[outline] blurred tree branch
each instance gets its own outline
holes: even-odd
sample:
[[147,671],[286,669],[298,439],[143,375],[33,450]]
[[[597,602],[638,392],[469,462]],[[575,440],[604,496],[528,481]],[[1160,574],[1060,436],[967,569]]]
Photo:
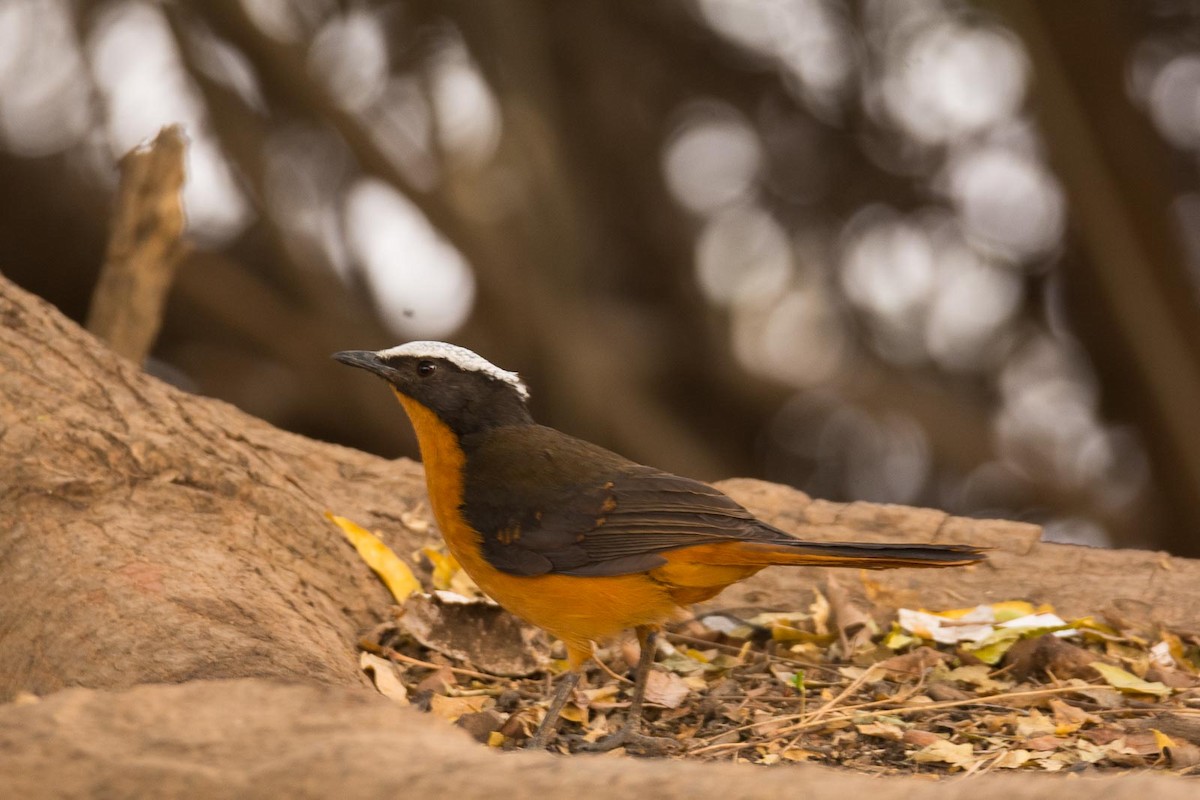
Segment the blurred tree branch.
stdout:
[[1132,417],[1146,434],[1157,483],[1170,499],[1171,519],[1160,545],[1180,555],[1200,555],[1200,438],[1200,317],[1195,286],[1188,280],[1188,265],[1172,220],[1173,188],[1168,178],[1166,145],[1123,90],[1130,47],[1128,8],[1120,3],[1092,3],[1085,14],[1071,4],[1017,0],[990,3],[1025,40],[1040,80],[1034,94],[1041,123],[1075,218],[1073,230],[1086,257],[1068,258],[1064,265],[1072,316],[1105,386],[1104,398],[1119,415]]
[[182,236],[185,224],[181,193],[185,177],[184,164],[186,137],[181,126],[173,125],[163,129],[154,140],[129,152],[120,161],[121,174],[106,259],[93,295],[87,323],[88,330],[109,344],[114,351],[140,364],[149,352],[161,326],[166,299],[178,262],[185,251]]

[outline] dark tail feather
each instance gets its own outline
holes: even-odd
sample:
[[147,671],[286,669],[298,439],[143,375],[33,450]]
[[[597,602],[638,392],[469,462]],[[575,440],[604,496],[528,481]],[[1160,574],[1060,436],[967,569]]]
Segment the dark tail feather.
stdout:
[[884,569],[906,567],[931,568],[969,565],[986,560],[986,548],[964,545],[865,543],[836,542],[822,543],[799,541],[756,542],[743,540],[728,543],[723,549],[729,557],[736,558],[738,563],[763,566],[778,565],[853,567],[867,569]]

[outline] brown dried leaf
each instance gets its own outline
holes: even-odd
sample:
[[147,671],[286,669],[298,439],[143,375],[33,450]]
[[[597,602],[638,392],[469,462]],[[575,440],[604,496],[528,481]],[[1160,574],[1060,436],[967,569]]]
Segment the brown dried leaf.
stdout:
[[1028,763],[1034,758],[1033,753],[1025,749],[1014,749],[1003,753],[1000,757],[993,762],[992,767],[1000,769],[1013,769],[1022,767]]
[[1028,717],[1019,720],[1016,729],[1016,735],[1027,738],[1031,738],[1055,733],[1056,725],[1053,720],[1049,719],[1036,709],[1032,709]]
[[[1101,718],[1084,710],[1069,704],[1059,698],[1051,698],[1048,702],[1054,721],[1060,732],[1071,732],[1088,723],[1095,724],[1102,724]],[[1063,731],[1064,728],[1070,728],[1070,731]]]
[[974,686],[981,691],[996,692],[1010,689],[1013,685],[1012,681],[998,680],[990,677],[991,668],[984,664],[967,666],[959,667],[946,673],[944,678]]
[[1050,752],[1056,750],[1065,743],[1065,740],[1053,734],[1047,734],[1028,739],[1023,742],[1023,747],[1033,751]]
[[869,723],[861,724],[855,726],[859,733],[866,736],[870,736],[892,741],[903,741],[905,732],[901,726],[895,724],[882,722],[873,722]]
[[939,741],[943,741],[943,738],[931,732],[914,728],[903,732],[902,741],[906,744],[918,747],[924,748],[932,745]]
[[506,720],[506,716],[493,709],[487,709],[479,712],[464,713],[454,722],[457,726],[464,729],[477,741],[481,743],[489,743],[492,734],[498,732]]
[[978,760],[970,743],[955,744],[945,739],[939,739],[909,756],[915,763],[946,763],[952,767],[965,768],[971,765]]
[[896,656],[877,662],[876,667],[883,670],[888,677],[899,680],[916,680],[927,671],[937,665],[943,664],[949,660],[950,656],[923,645],[908,653]]
[[360,668],[371,677],[376,688],[383,695],[403,705],[409,705],[407,688],[400,681],[391,662],[367,652],[361,652],[360,657]]
[[689,694],[691,690],[685,681],[678,675],[672,672],[664,672],[657,670],[652,670],[647,677],[645,697],[647,702],[655,703],[670,708],[677,708]]
[[447,592],[430,595],[414,594],[404,603],[404,613],[397,621],[398,627],[423,645],[456,661],[469,663],[488,673],[513,677],[526,676],[545,669],[549,660],[544,635],[490,601],[463,598],[455,601]]

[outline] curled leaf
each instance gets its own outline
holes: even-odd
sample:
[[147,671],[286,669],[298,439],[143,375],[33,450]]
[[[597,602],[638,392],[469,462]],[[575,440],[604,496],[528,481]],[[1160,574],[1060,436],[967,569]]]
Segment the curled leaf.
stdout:
[[400,681],[391,662],[367,652],[361,652],[360,657],[360,668],[371,677],[378,691],[384,696],[404,705],[409,705],[407,688]]

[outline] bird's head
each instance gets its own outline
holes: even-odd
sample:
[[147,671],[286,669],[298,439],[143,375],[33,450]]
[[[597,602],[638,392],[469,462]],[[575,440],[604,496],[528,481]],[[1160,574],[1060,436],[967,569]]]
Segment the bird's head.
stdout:
[[528,390],[517,374],[500,368],[468,349],[443,342],[415,341],[388,349],[377,351],[345,351],[334,354],[333,358],[341,363],[368,370],[386,380],[412,415],[411,403],[416,403],[433,413],[460,437],[502,425],[527,424],[532,421],[527,408]]

